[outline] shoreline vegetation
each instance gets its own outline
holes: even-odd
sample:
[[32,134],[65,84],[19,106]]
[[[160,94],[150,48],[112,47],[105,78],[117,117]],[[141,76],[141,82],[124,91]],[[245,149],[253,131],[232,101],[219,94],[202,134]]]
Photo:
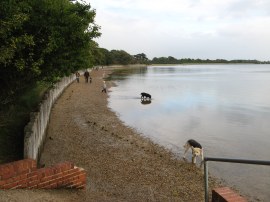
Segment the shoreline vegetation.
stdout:
[[262,65],[265,64],[270,64],[270,63],[216,63],[212,62],[214,63],[179,63],[173,64],[175,63],[169,64],[157,64],[159,63],[151,64],[147,65],[150,66],[174,66],[191,65],[189,66],[196,65],[243,65],[262,64]]
[[177,65],[186,64],[270,64],[270,61],[266,61],[252,60],[248,60],[238,59],[234,60],[216,59],[212,60],[208,59],[195,59],[189,58],[177,59],[173,57],[169,56],[170,57],[158,57],[160,58],[155,57],[151,60],[149,64],[179,64]]

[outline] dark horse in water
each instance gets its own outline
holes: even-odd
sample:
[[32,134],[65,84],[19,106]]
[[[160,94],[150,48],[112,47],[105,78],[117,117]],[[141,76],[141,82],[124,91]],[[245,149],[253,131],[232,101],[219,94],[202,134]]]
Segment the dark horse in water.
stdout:
[[143,92],[141,94],[141,99],[143,100],[147,100],[147,99],[151,100],[151,95],[147,93]]

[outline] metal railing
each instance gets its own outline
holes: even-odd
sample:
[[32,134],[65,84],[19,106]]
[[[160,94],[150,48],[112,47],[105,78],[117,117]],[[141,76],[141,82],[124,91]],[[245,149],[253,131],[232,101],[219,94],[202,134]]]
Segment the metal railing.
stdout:
[[217,158],[205,157],[204,160],[204,176],[205,194],[205,202],[208,202],[209,199],[208,194],[208,161],[223,162],[235,163],[248,164],[265,165],[266,165],[270,166],[270,161],[254,160],[236,159],[221,158]]

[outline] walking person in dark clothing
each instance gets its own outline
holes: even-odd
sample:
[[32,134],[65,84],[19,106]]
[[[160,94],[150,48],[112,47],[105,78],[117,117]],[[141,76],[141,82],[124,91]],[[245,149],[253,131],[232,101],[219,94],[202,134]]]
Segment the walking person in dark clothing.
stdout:
[[77,83],[79,83],[80,72],[79,74],[78,70],[75,74],[76,76]]
[[87,84],[90,76],[90,75],[88,71],[87,70],[84,72],[85,81]]

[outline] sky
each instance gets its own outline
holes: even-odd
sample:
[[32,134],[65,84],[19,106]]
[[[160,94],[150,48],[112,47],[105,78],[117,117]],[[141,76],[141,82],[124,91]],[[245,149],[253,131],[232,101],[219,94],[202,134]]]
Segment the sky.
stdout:
[[149,59],[155,57],[166,57],[171,56],[179,59],[183,58],[204,59],[224,59],[228,60],[239,59],[255,59],[263,61],[270,61],[270,0],[86,0],[96,12],[95,23],[100,26],[101,37],[95,40],[101,47],[110,50],[123,50],[132,55],[144,52]]

